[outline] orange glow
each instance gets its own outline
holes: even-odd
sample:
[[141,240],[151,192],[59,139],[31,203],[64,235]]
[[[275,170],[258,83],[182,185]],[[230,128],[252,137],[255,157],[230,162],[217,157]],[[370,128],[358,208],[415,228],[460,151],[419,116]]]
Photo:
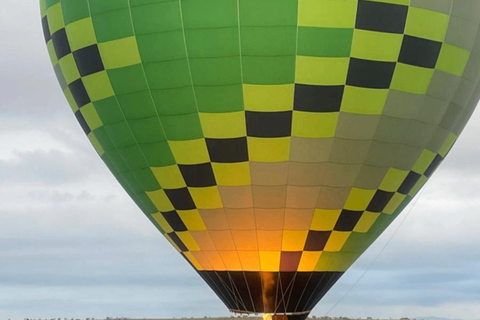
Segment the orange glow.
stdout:
[[263,314],[263,320],[272,320],[272,314],[268,313],[264,313],[266,314]]
[[[276,285],[274,275],[273,273],[264,272],[262,275],[263,288],[262,293],[262,298],[264,306],[264,310],[267,311],[271,310],[275,310],[275,297],[276,293],[275,291]],[[272,318],[272,314],[265,313],[263,317],[265,319],[271,320]],[[267,315],[270,318],[266,318]]]

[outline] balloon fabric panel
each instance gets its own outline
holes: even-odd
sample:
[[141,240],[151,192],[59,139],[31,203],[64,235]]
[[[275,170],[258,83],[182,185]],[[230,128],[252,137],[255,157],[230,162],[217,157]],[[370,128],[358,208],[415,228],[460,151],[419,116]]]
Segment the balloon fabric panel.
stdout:
[[414,197],[443,160],[465,126],[479,99],[480,41],[480,5],[477,1],[371,0],[40,0],[45,40],[58,81],[82,129],[118,181],[167,240],[176,248],[232,311],[287,314],[292,318],[304,318],[327,291]]

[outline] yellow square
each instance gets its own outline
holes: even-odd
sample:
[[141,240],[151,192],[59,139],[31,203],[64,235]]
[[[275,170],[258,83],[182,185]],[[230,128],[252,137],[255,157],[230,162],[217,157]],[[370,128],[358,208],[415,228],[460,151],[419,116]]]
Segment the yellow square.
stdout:
[[266,162],[283,162],[289,160],[290,146],[290,137],[278,138],[264,138],[248,137],[248,144],[249,158],[251,161]]
[[458,76],[462,76],[468,62],[470,56],[470,52],[468,50],[445,43],[442,46],[436,66],[436,69]]
[[200,249],[198,245],[190,233],[191,232],[186,231],[184,232],[177,232],[176,234],[187,248],[190,251],[199,251]]
[[212,165],[216,181],[218,185],[227,186],[238,186],[249,185],[251,184],[249,162],[242,162],[240,163],[212,163]]
[[156,214],[152,214],[152,216],[165,233],[170,233],[174,231],[167,221],[165,219],[161,213],[154,213]]
[[315,271],[330,271],[339,272],[346,271],[355,261],[358,258],[359,254],[357,253],[332,252],[323,252],[321,256],[318,261],[317,265],[315,267]]
[[68,38],[69,44],[72,51],[76,51],[82,48],[96,44],[96,38],[91,18],[86,18],[74,22],[66,26],[66,31]]
[[310,229],[317,231],[330,231],[334,229],[335,224],[336,224],[342,210],[332,210],[320,209],[316,209],[313,218]]
[[325,246],[324,251],[329,252],[336,252],[341,251],[341,250],[349,237],[351,233],[352,232],[333,231],[332,232]]
[[407,196],[399,193],[395,193],[386,206],[383,211],[383,213],[388,214],[393,214],[403,201],[404,201],[406,197]]
[[359,29],[355,29],[353,39],[351,56],[357,58],[368,60],[397,62],[403,39],[403,34],[376,32]]
[[303,231],[295,230],[284,230],[283,232],[282,243],[282,251],[303,251],[305,244],[308,232],[308,230],[301,230]]
[[53,46],[53,41],[51,40],[47,42],[47,48],[51,62],[53,66],[57,66],[55,65],[58,64],[58,60]]
[[141,63],[141,61],[135,36],[130,37],[106,42],[98,44],[104,65],[106,69],[113,69],[125,67]]
[[376,190],[362,189],[356,188],[352,188],[346,202],[344,207],[346,210],[359,211],[364,211],[372,199],[376,192]]
[[260,262],[260,270],[263,271],[268,271],[272,272],[279,271],[280,265],[280,259],[281,253],[278,251],[261,251],[259,252]]
[[417,94],[425,94],[427,91],[431,81],[433,75],[434,69],[424,68],[420,67],[401,63],[397,63],[390,87],[391,89]]
[[222,203],[220,195],[217,187],[213,186],[214,187],[196,188],[189,188],[192,197],[198,209],[209,209],[222,208]]
[[334,136],[337,124],[339,112],[333,112],[332,113],[322,112],[318,113],[312,112],[293,111],[292,130],[292,136],[298,137],[313,138],[326,138]]
[[73,112],[75,112],[79,109],[77,104],[69,88],[67,86],[63,91],[67,101],[69,104]]
[[102,71],[83,77],[82,80],[87,91],[91,101],[95,101],[102,100],[106,98],[114,95],[114,92],[107,74],[105,71]]
[[105,152],[103,148],[96,137],[94,133],[95,132],[90,132],[87,137],[88,137],[92,145],[95,149],[99,155],[100,156],[102,156],[104,153]]
[[162,188],[167,189],[176,189],[186,187],[186,184],[182,175],[177,165],[170,165],[172,166],[158,167],[153,167],[151,168],[157,180]]
[[246,135],[245,113],[242,111],[240,112],[218,113],[199,113],[201,123],[203,131],[205,137],[210,138],[228,138],[245,137]]
[[423,174],[427,169],[430,165],[436,156],[436,154],[428,149],[424,149],[423,151],[415,163],[412,169],[412,171],[417,172],[415,173]]
[[405,29],[405,34],[417,37],[436,41],[443,42],[448,27],[449,19],[448,14],[443,13],[436,11],[431,11],[426,9],[410,6],[408,12]]
[[146,193],[155,206],[159,211],[166,212],[175,210],[173,206],[167,196],[163,189],[159,189],[161,190],[153,191],[147,191]]
[[244,84],[243,86],[245,110],[254,111],[287,111],[293,109],[294,89],[294,84],[270,85],[262,85]]
[[50,33],[52,34],[61,29],[64,27],[64,22],[61,4],[60,2],[52,6],[47,9],[47,17]]
[[88,125],[88,126],[92,131],[102,126],[103,124],[99,116],[98,115],[96,110],[92,103],[88,103],[88,104],[83,106],[80,110],[81,113]]
[[310,272],[315,270],[315,267],[322,253],[322,252],[307,251],[303,251],[302,254],[297,271],[300,272]]
[[355,24],[357,7],[357,0],[299,0],[298,26],[303,26],[339,28],[354,28]]
[[390,192],[394,192],[397,191],[407,176],[409,172],[404,170],[400,170],[395,168],[389,168],[379,188],[379,189]]
[[191,231],[199,231],[206,230],[206,227],[198,211],[199,210],[188,210],[184,211],[180,210],[177,210],[177,212],[183,222],[188,230]]
[[297,83],[315,85],[344,85],[346,82],[350,58],[325,57],[296,56],[296,71],[295,78]]
[[178,164],[198,164],[210,162],[210,160],[206,144],[204,139],[194,139],[196,140],[174,141],[170,141],[168,142],[175,159]]
[[193,255],[191,252],[184,252],[183,254],[194,267],[199,271],[205,270],[204,269]]
[[389,90],[387,89],[377,89],[358,87],[350,86],[346,86],[344,92],[343,98],[340,110],[343,112],[359,114],[365,114],[369,115],[382,114],[383,109],[386,101]]
[[79,73],[78,68],[74,59],[73,54],[68,54],[60,59],[59,62],[60,67],[65,79],[66,83],[69,84],[76,80],[80,78],[80,74]]
[[374,213],[370,212],[366,211],[368,212],[364,212],[353,230],[355,232],[361,233],[365,233],[368,232],[371,227],[380,215],[380,213]]
[[443,157],[445,157],[454,144],[458,137],[453,133],[450,133],[449,135],[442,146],[439,151],[439,155]]

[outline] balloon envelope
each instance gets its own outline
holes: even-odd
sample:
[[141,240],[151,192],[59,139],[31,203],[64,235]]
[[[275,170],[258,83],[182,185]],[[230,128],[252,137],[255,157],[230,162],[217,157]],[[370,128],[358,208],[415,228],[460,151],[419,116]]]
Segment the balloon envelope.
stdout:
[[78,121],[100,156],[142,211],[203,278],[232,312],[272,313],[302,319],[337,280],[396,217],[421,188],[447,154],[467,122],[479,98],[480,42],[479,38],[480,2],[475,0],[452,1],[398,0],[373,1],[335,0],[40,0],[44,35],[56,75]]

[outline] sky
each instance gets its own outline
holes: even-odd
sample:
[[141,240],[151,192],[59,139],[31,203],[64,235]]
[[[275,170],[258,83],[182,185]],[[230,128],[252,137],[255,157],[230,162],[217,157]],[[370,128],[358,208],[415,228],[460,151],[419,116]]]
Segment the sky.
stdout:
[[[227,316],[228,311],[219,300],[136,207],[116,181],[90,145],[67,104],[56,81],[43,40],[37,1],[5,1],[0,8],[0,103],[0,319],[71,317],[184,317]],[[476,112],[453,150],[416,200],[342,278],[311,313],[317,316],[333,316],[400,318],[444,317],[454,319],[480,319],[480,213],[480,162],[480,113]]]

